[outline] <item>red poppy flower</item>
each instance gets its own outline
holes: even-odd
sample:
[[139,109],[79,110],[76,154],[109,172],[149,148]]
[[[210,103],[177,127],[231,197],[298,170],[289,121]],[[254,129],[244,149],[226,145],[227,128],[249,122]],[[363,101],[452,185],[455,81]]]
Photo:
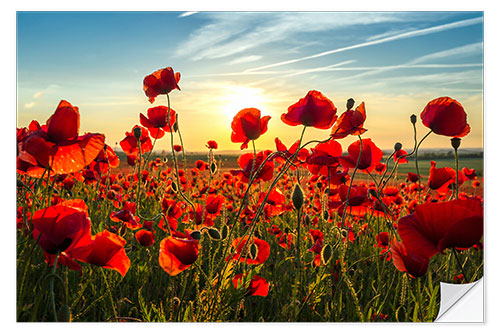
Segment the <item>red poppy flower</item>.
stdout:
[[408,273],[414,277],[419,277],[424,275],[427,271],[429,262],[429,258],[417,254],[408,250],[405,246],[403,242],[397,242],[392,245],[391,250],[392,258],[394,265],[399,271]]
[[209,140],[207,143],[206,147],[210,149],[218,149],[218,145],[216,141],[212,140]]
[[142,229],[135,233],[135,237],[141,246],[148,247],[152,246],[154,243],[154,233],[150,231]]
[[366,114],[364,102],[363,102],[354,110],[351,109],[346,111],[340,116],[335,124],[332,128],[331,135],[334,139],[339,139],[347,137],[349,135],[360,135],[367,131],[362,127],[366,118]]
[[43,250],[49,254],[55,254],[58,252],[67,252],[77,248],[82,248],[90,244],[91,240],[91,232],[90,234],[91,222],[87,213],[87,207],[82,199],[74,199],[36,211],[33,215],[33,235],[34,239],[38,239],[38,244]]
[[476,181],[473,182],[473,187],[476,188],[480,187],[481,183],[482,182]]
[[[149,108],[147,111],[147,117],[140,113],[140,119],[141,125],[145,126],[149,131],[152,138],[160,139],[164,136],[165,132],[171,132],[170,128],[174,129],[173,128],[176,121],[176,114],[174,110],[170,108],[170,115],[167,106],[158,106],[157,107]],[[167,118],[169,113],[169,121],[167,123]]]
[[158,95],[163,94],[167,94],[176,89],[180,90],[178,83],[180,79],[180,73],[175,73],[171,67],[166,67],[166,68],[158,70],[151,74],[145,77],[143,83],[143,89],[150,102],[153,103]]
[[388,247],[390,244],[390,236],[388,232],[380,232],[376,237],[376,243],[377,241],[376,247],[382,247],[380,248]]
[[381,175],[382,174],[386,171],[387,167],[388,166],[384,163],[380,162],[375,166],[375,171],[379,174]]
[[201,160],[197,160],[195,163],[195,167],[201,171],[203,171],[207,168],[208,164],[205,162]]
[[130,260],[127,256],[124,247],[126,241],[121,237],[106,230],[105,230],[92,237],[91,252],[81,261],[91,264],[114,270],[118,272],[124,277],[130,266]]
[[286,124],[292,126],[304,125],[305,126],[311,126],[320,129],[329,129],[335,122],[337,118],[336,113],[337,110],[333,102],[319,92],[314,90],[310,90],[305,97],[289,107],[287,113],[281,114],[281,120]]
[[[363,146],[362,148],[361,157],[359,162],[358,169],[366,172],[370,172],[374,170],[376,165],[379,163],[384,153],[373,143],[371,139],[362,139]],[[343,156],[339,158],[342,165],[347,168],[355,168],[360,155],[361,145],[359,140],[350,145],[348,148],[348,156]]]
[[[266,201],[266,205],[264,206],[264,210],[268,218],[282,214],[284,211],[285,197],[281,190],[277,188],[273,188],[270,193]],[[258,205],[260,206],[266,195],[265,193],[261,193],[259,197]]]
[[436,168],[436,162],[431,160],[431,165],[428,184],[429,188],[436,190],[441,194],[444,194],[448,192],[448,185],[456,181],[456,173],[454,169],[450,167]]
[[250,254],[246,253],[248,236],[235,238],[232,243],[232,247],[235,248],[235,253],[227,257],[226,260],[238,260],[239,257],[241,262],[245,262],[245,255],[246,257],[246,264],[261,264],[266,261],[270,254],[270,247],[267,242],[256,237],[252,237],[252,241],[251,242],[257,246],[257,255],[255,259],[250,258]]
[[421,118],[424,125],[432,130],[436,134],[454,137],[465,137],[470,131],[470,127],[467,121],[467,116],[461,104],[457,101],[449,97],[440,97],[429,102],[420,115]]
[[477,174],[475,169],[468,169],[467,167],[463,167],[462,172],[469,180],[473,180],[477,179]]
[[408,172],[408,174],[407,178],[410,182],[415,183],[417,182],[419,178],[418,174],[410,172]]
[[[180,206],[177,201],[170,199],[164,198],[161,203],[162,211],[166,216],[167,221],[170,228],[174,230],[177,229],[178,219],[182,216],[183,212]],[[165,223],[164,219],[161,219],[159,225],[160,229],[166,230],[167,226],[163,224]]]
[[119,158],[116,154],[112,148],[106,145],[99,153],[92,163],[89,164],[89,169],[95,171],[99,175],[105,175],[108,171],[109,167],[113,168],[117,168],[120,164]]
[[[269,285],[265,279],[257,275],[256,275],[251,278],[247,287],[246,288],[247,291],[245,296],[262,296],[264,297],[268,295]],[[233,281],[234,289],[238,289],[246,286],[241,285],[243,284],[243,274],[238,274],[234,276]]]
[[479,242],[483,234],[483,211],[480,201],[475,199],[468,200],[456,200],[445,202],[441,202],[425,203],[416,207],[414,214],[408,215],[400,219],[398,223],[398,233],[408,249],[417,254],[429,258],[447,248],[468,248]]
[[127,209],[123,209],[123,210],[112,212],[110,216],[110,219],[115,222],[121,222],[128,228],[132,230],[135,230],[140,228],[143,226],[138,222],[141,222],[139,218],[133,215],[131,211]]
[[[247,153],[240,156],[237,161],[242,170],[229,170],[233,176],[239,176],[242,182],[248,183],[250,177],[252,173],[252,165],[253,167],[253,173],[257,172],[261,165],[267,157],[272,151],[261,151],[254,157],[254,153]],[[274,165],[273,161],[268,160],[264,165],[261,170],[256,176],[256,180],[260,180],[267,181],[272,179],[274,170]]]
[[[297,140],[288,150],[286,147],[281,141],[277,136],[275,139],[276,149],[278,152],[282,152],[289,161],[296,152],[299,147],[300,140]],[[297,154],[294,160],[290,162],[296,163],[297,161],[304,162],[309,156],[309,152],[306,148],[302,148]],[[275,159],[280,163],[285,163],[286,159],[281,155],[277,155]],[[292,165],[292,170],[296,169]]]
[[139,140],[141,145],[141,153],[143,154],[152,150],[152,143],[147,129],[143,127],[137,125],[133,127],[132,132],[126,132],[126,136],[120,143],[122,150],[128,155],[132,156],[137,157],[139,150],[138,141],[134,135],[134,129],[138,127],[141,131],[141,136]]
[[220,195],[210,194],[207,198],[206,205],[206,209],[207,213],[212,214],[218,214],[220,211],[225,201],[225,200],[224,196]]
[[265,116],[261,118],[261,111],[255,108],[247,108],[239,111],[234,117],[231,124],[232,131],[231,136],[231,142],[236,143],[242,142],[241,149],[247,148],[250,140],[256,140],[263,134],[267,131],[267,126],[270,116]]
[[339,158],[342,154],[342,149],[341,144],[334,140],[329,140],[328,142],[322,143],[317,144],[314,148],[311,148],[311,155],[307,159],[307,167],[311,173],[315,175],[320,174],[328,177],[329,173],[332,173],[339,164]]
[[[55,174],[61,174],[77,172],[81,170],[95,159],[104,146],[104,135],[100,134],[93,134],[89,133],[82,136],[78,136],[80,123],[80,115],[77,107],[72,106],[69,102],[62,100],[54,113],[47,121],[46,125],[23,137],[19,145],[18,163],[21,167],[21,171],[27,172],[29,176],[40,177],[43,173],[48,166]],[[32,129],[37,128],[33,126]]]
[[173,147],[175,152],[181,152],[182,150],[182,146],[180,145],[174,145]]
[[[400,149],[393,155],[394,161],[395,163],[402,164],[408,163],[408,161],[406,158],[406,157],[408,154],[405,150],[401,149]],[[399,161],[398,159],[399,157]]]
[[162,240],[160,244],[160,248],[159,261],[160,265],[169,275],[174,276],[186,269],[197,260],[200,246],[197,240],[189,236],[185,238],[180,238],[171,236]]

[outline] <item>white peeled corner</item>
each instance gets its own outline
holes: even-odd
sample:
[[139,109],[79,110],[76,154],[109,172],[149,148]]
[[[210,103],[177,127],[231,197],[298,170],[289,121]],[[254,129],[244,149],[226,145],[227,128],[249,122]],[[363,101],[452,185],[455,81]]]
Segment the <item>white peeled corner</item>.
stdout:
[[451,284],[440,282],[440,291],[441,299],[439,312],[436,318],[435,322],[461,323],[461,322],[476,323],[480,323],[484,322],[484,285],[483,278],[482,278],[475,282],[467,284]]

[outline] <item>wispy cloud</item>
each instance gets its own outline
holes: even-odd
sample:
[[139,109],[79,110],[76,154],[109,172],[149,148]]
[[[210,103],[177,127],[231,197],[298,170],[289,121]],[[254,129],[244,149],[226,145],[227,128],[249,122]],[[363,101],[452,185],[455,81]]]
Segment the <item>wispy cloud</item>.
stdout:
[[30,109],[35,106],[35,102],[29,102],[31,103],[27,103],[23,106],[27,109]]
[[453,48],[446,50],[429,54],[415,59],[411,63],[420,63],[437,60],[438,59],[449,58],[464,57],[466,56],[482,54],[483,49],[483,45],[482,41],[477,43],[474,43],[458,47]]
[[[358,26],[394,22],[410,22],[418,17],[411,13],[388,13],[378,12],[358,14],[360,13],[335,13],[331,12],[309,13],[284,12],[282,13],[237,13],[229,15],[225,13],[204,13],[204,18],[207,18],[210,22],[193,32],[186,41],[178,47],[176,55],[181,57],[190,56],[195,60],[221,58],[257,48],[263,45],[280,41],[286,41],[290,42],[290,38],[296,34],[315,33],[325,31],[331,31],[351,26]],[[428,15],[427,20],[436,17]]]
[[180,18],[190,16],[198,13],[198,11],[187,11],[189,12],[185,12],[179,15],[178,18]]
[[256,71],[299,62],[341,52],[373,45],[375,45],[397,40],[420,36],[444,31],[457,28],[465,27],[470,25],[482,23],[483,21],[482,17],[478,18],[474,18],[441,25],[402,33],[398,35],[383,38],[340,48],[335,49],[299,58],[292,59],[267,65],[249,69],[246,71]]
[[33,98],[37,99],[41,97],[43,95],[43,91],[40,91],[36,92],[33,96]]
[[229,64],[231,65],[244,63],[256,61],[260,60],[263,57],[259,55],[249,55],[251,56],[246,56],[234,59]]

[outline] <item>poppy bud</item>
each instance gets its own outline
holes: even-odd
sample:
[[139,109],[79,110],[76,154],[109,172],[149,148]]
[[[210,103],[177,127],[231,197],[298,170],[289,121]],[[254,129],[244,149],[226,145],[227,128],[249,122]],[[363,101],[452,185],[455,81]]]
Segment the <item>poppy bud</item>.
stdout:
[[221,230],[221,239],[223,239],[227,238],[228,233],[228,229],[227,225],[223,225],[222,229]]
[[458,149],[460,146],[461,140],[462,139],[458,138],[455,137],[451,139],[451,144],[454,149]]
[[355,103],[354,99],[350,98],[349,98],[346,105],[348,111],[349,110],[353,108],[351,107],[353,107]]
[[292,198],[292,202],[295,208],[298,210],[301,208],[304,202],[304,194],[302,189],[299,184],[296,184],[293,191]]
[[215,174],[217,170],[217,166],[215,162],[212,162],[210,166],[210,170],[212,174]]
[[346,229],[342,229],[341,232],[342,237],[347,237],[348,235],[348,231]]
[[326,209],[323,213],[323,218],[326,222],[329,218],[329,213]]
[[322,262],[326,265],[330,259],[331,257],[333,252],[331,247],[328,243],[326,246],[325,245],[321,251],[321,258]]
[[201,232],[199,230],[195,230],[191,232],[190,235],[193,239],[200,240],[201,238]]
[[394,147],[395,152],[396,152],[402,149],[402,144],[398,142],[397,142]]
[[133,132],[135,138],[139,141],[142,135],[142,131],[140,127],[134,127]]
[[163,163],[167,163],[168,162],[168,158],[166,155],[163,160]]
[[208,233],[211,239],[216,240],[220,240],[222,239],[221,234],[216,228],[211,227],[209,228],[208,229]]
[[412,124],[416,124],[417,120],[417,116],[414,114],[413,113],[410,117],[410,119]]
[[172,180],[171,186],[173,191],[176,193],[178,192],[177,184],[173,181]]
[[253,261],[254,260],[257,258],[258,252],[258,246],[254,243],[252,243],[250,247],[250,252],[249,250],[250,257]]
[[369,188],[369,193],[374,197],[376,198],[378,195],[377,191],[375,189],[371,188],[370,190]]
[[178,124],[176,121],[173,125],[173,131],[176,132],[178,131]]
[[309,215],[306,214],[304,217],[304,223],[305,225],[309,225],[311,224],[311,220],[309,216]]

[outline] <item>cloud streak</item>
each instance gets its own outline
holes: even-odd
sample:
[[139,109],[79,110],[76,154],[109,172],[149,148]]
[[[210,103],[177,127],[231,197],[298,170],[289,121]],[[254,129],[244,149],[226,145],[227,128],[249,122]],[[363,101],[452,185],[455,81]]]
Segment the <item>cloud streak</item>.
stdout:
[[483,22],[482,17],[478,18],[474,18],[441,25],[402,33],[397,35],[383,38],[366,42],[353,45],[347,47],[339,48],[303,57],[275,63],[245,70],[248,72],[256,71],[299,62],[302,61],[321,57],[332,54],[360,48],[368,46],[375,45],[397,40],[415,37],[444,31],[452,29],[459,28],[481,23]]

